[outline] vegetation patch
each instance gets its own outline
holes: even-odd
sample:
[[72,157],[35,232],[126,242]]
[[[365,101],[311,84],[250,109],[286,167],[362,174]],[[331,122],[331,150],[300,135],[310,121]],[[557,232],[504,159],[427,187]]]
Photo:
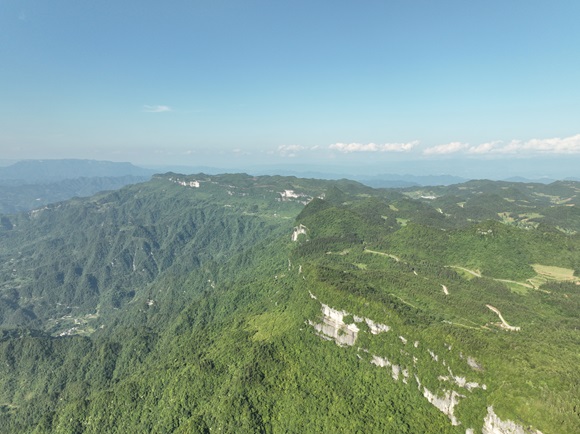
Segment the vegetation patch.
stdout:
[[248,331],[256,331],[252,337],[252,340],[257,341],[268,341],[275,337],[282,335],[292,328],[292,324],[293,324],[291,315],[284,311],[276,311],[272,312],[266,312],[260,315],[251,317],[248,321]]
[[574,276],[574,270],[572,269],[562,267],[541,265],[542,264],[532,264],[532,266],[536,272],[539,276],[548,280],[563,281],[580,281],[578,277]]
[[406,226],[409,220],[409,219],[400,218],[396,218],[397,223],[402,226]]

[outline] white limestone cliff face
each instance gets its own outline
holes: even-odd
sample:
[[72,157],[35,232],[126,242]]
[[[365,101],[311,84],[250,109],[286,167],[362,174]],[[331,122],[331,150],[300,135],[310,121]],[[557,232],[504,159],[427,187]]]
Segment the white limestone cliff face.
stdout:
[[303,193],[296,192],[290,189],[287,189],[282,192],[279,192],[280,197],[278,200],[283,202],[290,201],[295,201],[301,203],[305,205],[311,201],[312,197],[307,195]]
[[[484,367],[473,356],[465,356],[460,352],[457,357],[464,362],[464,369],[456,368],[462,372],[455,374],[445,359],[445,355],[437,354],[431,349],[423,347],[420,342],[411,340],[412,345],[406,345],[409,341],[402,336],[392,344],[399,348],[399,356],[396,351],[391,354],[395,359],[370,353],[368,349],[358,348],[357,358],[363,359],[380,368],[385,368],[394,381],[401,381],[406,384],[411,384],[408,380],[414,378],[419,391],[425,399],[448,417],[452,425],[457,426],[462,424],[455,414],[455,408],[462,399],[468,399],[477,389],[488,391],[487,385],[470,380],[470,370],[484,372]],[[321,302],[322,322],[318,323],[311,321],[307,321],[316,331],[321,338],[334,341],[338,346],[354,346],[359,333],[368,333],[375,335],[393,330],[390,326],[378,323],[362,316],[352,315],[352,322],[348,324],[344,321],[346,317],[351,315],[348,311],[335,309]],[[542,434],[540,431],[524,427],[510,420],[503,421],[493,412],[493,407],[489,406],[487,415],[483,422],[482,434]],[[419,360],[428,363],[443,366],[447,372],[437,376],[440,386],[435,389],[430,390],[422,384],[421,379],[422,372],[418,372]],[[466,434],[475,434],[475,429],[466,426]],[[452,351],[452,346],[448,344],[443,344],[448,351]],[[309,292],[310,298],[318,300],[315,295]],[[358,327],[362,324],[366,324],[369,329],[363,328]],[[461,388],[461,393],[453,389]]]
[[291,238],[292,241],[295,242],[298,240],[298,236],[302,234],[306,235],[307,233],[307,229],[304,225],[300,224],[299,226],[294,227],[294,229]]
[[382,367],[386,367],[386,368],[390,367],[392,372],[392,378],[397,381],[401,372],[406,373],[405,378],[409,377],[408,376],[408,372],[406,369],[402,371],[400,365],[393,364],[386,358],[381,357],[374,355],[372,357],[371,363],[377,366]]
[[280,193],[279,193],[283,199],[286,199],[297,198],[300,196],[297,194],[292,190],[285,190],[284,192]]
[[454,408],[459,402],[459,398],[465,398],[465,396],[458,393],[454,391],[444,391],[445,394],[441,397],[436,395],[430,391],[425,387],[423,387],[423,396],[433,405],[450,418],[452,425],[456,426],[460,425],[460,421],[455,417],[454,412]]
[[[354,316],[354,323],[348,324],[344,323],[344,317],[350,315],[350,313],[342,310],[338,310],[321,303],[322,319],[322,323],[316,323],[312,321],[307,322],[318,331],[321,337],[333,339],[339,345],[346,345],[351,346],[355,344],[360,328],[355,324],[365,322],[368,326],[371,334],[377,334],[389,331],[390,327],[388,325],[377,323],[370,319],[362,317]],[[310,297],[316,300],[316,296],[310,292]]]
[[356,324],[345,324],[343,318],[348,315],[348,312],[336,310],[322,303],[322,315],[323,313],[322,323],[315,323],[309,320],[309,324],[313,327],[324,337],[331,338],[339,345],[346,345],[351,346],[355,343],[359,330]]
[[470,356],[468,356],[467,359],[467,364],[474,370],[479,371],[483,371],[483,366],[474,358]]
[[449,373],[449,376],[439,376],[438,379],[440,381],[450,382],[454,383],[459,387],[464,388],[471,392],[473,390],[478,388],[482,388],[483,390],[487,390],[486,384],[480,385],[480,383],[467,381],[466,377],[454,375],[450,367],[446,367]]
[[[364,318],[364,320],[368,326],[372,334],[376,335],[382,332],[387,332],[391,329],[388,325],[377,323],[368,318]],[[355,316],[355,320],[357,319]]]
[[484,424],[482,430],[482,434],[542,434],[540,431],[529,428],[525,428],[510,420],[502,421],[495,413],[492,406],[487,406],[488,413],[484,420]]
[[194,188],[199,188],[200,186],[200,182],[196,180],[190,181],[180,180],[182,179],[176,178],[169,178],[169,181],[176,183],[182,186]]

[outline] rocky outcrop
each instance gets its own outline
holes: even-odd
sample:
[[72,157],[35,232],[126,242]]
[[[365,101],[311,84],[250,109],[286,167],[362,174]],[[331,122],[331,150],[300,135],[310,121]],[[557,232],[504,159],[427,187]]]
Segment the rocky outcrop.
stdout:
[[374,355],[372,357],[371,363],[377,366],[382,367],[386,367],[386,368],[390,367],[392,372],[392,377],[395,381],[398,380],[400,373],[404,372],[406,379],[408,376],[408,372],[406,369],[402,371],[400,365],[393,364],[386,358],[381,357]]
[[333,339],[338,345],[346,345],[351,346],[355,343],[359,330],[356,324],[348,324],[344,323],[343,318],[348,315],[348,312],[336,310],[322,303],[322,312],[323,314],[322,323],[315,323],[309,320],[309,324],[317,330],[321,336]]
[[[321,303],[322,316],[322,323],[316,323],[312,321],[307,322],[316,329],[321,337],[326,338],[330,338],[340,345],[344,345],[353,346],[360,330],[356,323],[361,323],[365,322],[369,328],[370,333],[375,335],[380,333],[389,331],[390,327],[388,325],[377,323],[370,319],[363,317],[353,316],[354,323],[348,324],[344,323],[344,317],[349,316],[350,313],[342,310],[338,310]],[[310,298],[317,299],[315,295],[310,292]]]
[[430,391],[425,387],[423,387],[423,394],[426,399],[433,405],[450,418],[452,425],[456,426],[460,425],[460,421],[455,417],[454,412],[454,408],[459,402],[459,398],[465,398],[465,396],[458,393],[454,391],[445,391],[444,396],[440,397],[436,395]]
[[[401,343],[393,345],[401,346],[400,351],[401,356],[395,355],[390,361],[387,357],[369,353],[369,349],[359,348],[356,356],[360,359],[365,359],[370,356],[370,363],[381,368],[386,368],[393,380],[409,384],[407,379],[414,378],[419,391],[429,402],[448,417],[454,427],[462,424],[454,413],[456,407],[461,399],[469,399],[470,394],[477,389],[488,391],[487,385],[469,380],[464,368],[461,375],[456,375],[444,358],[428,348],[419,350],[424,356],[418,352],[410,353],[402,348],[408,343],[407,337],[399,336]],[[354,346],[359,333],[369,333],[375,335],[393,330],[389,325],[377,323],[368,318],[351,314],[343,310],[334,309],[321,302],[322,322],[318,323],[308,321],[320,337],[328,340],[332,340],[339,346]],[[494,413],[493,408],[489,405],[487,415],[483,422],[482,434],[542,434],[541,432],[530,428],[526,428],[510,420],[503,421]],[[423,385],[420,379],[421,372],[415,372],[418,367],[418,361],[422,358],[426,362],[444,366],[449,373],[437,376],[441,386],[432,391]],[[470,368],[475,371],[484,372],[484,367],[473,357],[459,353],[459,358],[464,361],[468,373]],[[407,347],[410,352],[420,347],[419,341],[410,341],[414,344]],[[474,429],[468,427],[465,434],[475,434]],[[453,350],[451,344],[445,344],[445,348],[449,351]],[[310,298],[318,300],[316,296],[309,291]],[[452,388],[462,388],[463,395]],[[364,327],[358,328],[364,323],[369,327],[367,332]],[[407,357],[410,364],[404,365]]]
[[540,431],[529,428],[525,428],[510,420],[503,421],[495,414],[492,406],[487,406],[488,413],[484,420],[484,424],[482,430],[482,434],[542,434]]
[[303,225],[301,224],[295,227],[294,228],[291,238],[295,243],[298,239],[298,236],[302,234],[306,235],[307,233],[307,228]]

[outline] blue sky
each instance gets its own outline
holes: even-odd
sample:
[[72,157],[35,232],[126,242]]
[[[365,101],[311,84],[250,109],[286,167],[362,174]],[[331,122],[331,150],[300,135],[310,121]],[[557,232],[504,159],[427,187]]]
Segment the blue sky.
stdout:
[[[413,1],[323,1],[267,1],[249,0],[175,1],[0,0],[0,159],[47,158],[88,158],[149,164],[211,165],[225,167],[264,164],[306,164],[336,166],[370,165],[392,172],[402,161],[436,174],[438,165],[457,164],[457,172],[496,165],[499,160],[524,159],[536,175],[558,176],[557,167],[575,167],[580,161],[580,1]],[[543,161],[563,163],[543,172]]]

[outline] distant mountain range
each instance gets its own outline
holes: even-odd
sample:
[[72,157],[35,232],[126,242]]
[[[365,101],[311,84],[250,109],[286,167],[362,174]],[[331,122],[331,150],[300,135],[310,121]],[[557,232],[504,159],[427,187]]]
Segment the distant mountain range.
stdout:
[[[75,197],[86,197],[101,191],[118,189],[126,185],[147,181],[155,173],[169,172],[217,174],[229,172],[225,169],[205,166],[159,166],[152,168],[143,168],[127,162],[119,162],[73,159],[45,159],[43,160],[24,160],[5,167],[0,167],[0,213],[7,214],[30,210],[52,203]],[[359,172],[351,174],[346,168],[330,167],[328,172],[324,172],[317,168],[312,170],[287,167],[252,167],[246,171],[253,175],[283,175],[304,178],[333,180],[344,179],[351,179],[373,188],[405,188],[435,186],[448,186],[468,181],[467,178],[445,174],[433,175],[422,175],[385,173],[374,175],[364,175]],[[556,180],[550,178],[530,179],[522,177],[512,177],[504,180],[510,182],[550,184]],[[567,178],[567,180],[579,180],[580,178]]]
[[51,183],[67,179],[101,177],[120,177],[129,176],[150,177],[154,172],[153,170],[141,168],[129,163],[125,163],[104,161],[69,159],[59,159],[49,160],[23,160],[6,167],[0,167],[0,185],[25,185],[43,183]]
[[6,167],[0,167],[0,213],[8,214],[26,211],[52,203],[78,196],[83,197],[90,196],[100,191],[109,190],[115,190],[126,185],[147,181],[155,171],[135,166],[129,163],[120,163],[105,161],[66,159],[64,160],[29,160],[21,161]]

